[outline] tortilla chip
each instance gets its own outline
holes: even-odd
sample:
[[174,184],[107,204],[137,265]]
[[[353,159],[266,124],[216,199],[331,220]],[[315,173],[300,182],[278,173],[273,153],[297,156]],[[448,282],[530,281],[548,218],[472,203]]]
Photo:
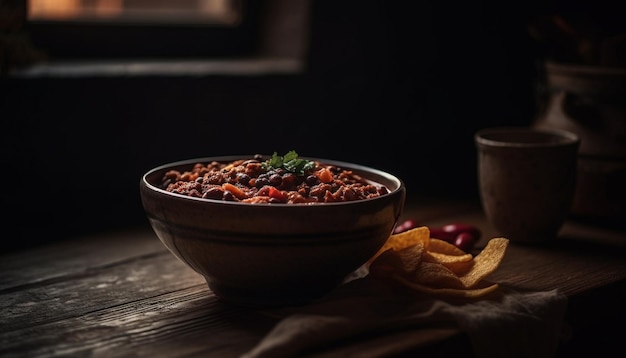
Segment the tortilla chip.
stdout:
[[462,250],[454,245],[445,241],[430,237],[430,230],[426,227],[418,227],[401,233],[391,235],[385,244],[368,263],[370,274],[379,278],[390,278],[415,291],[442,296],[449,296],[469,298],[478,298],[492,292],[498,288],[498,284],[485,282],[485,278],[495,271],[503,260],[509,241],[505,238],[494,238],[490,240],[482,251],[475,256]]
[[474,264],[470,270],[459,278],[463,282],[465,287],[471,287],[475,285],[492,273],[500,266],[509,243],[509,240],[505,238],[492,238],[487,244],[483,250],[473,259]]
[[398,250],[394,250],[390,249],[382,253],[369,267],[370,273],[378,277],[387,276],[392,273],[399,273],[403,275],[410,276],[415,274],[419,268],[424,251],[424,247],[422,243],[417,243],[417,244]]
[[449,255],[453,255],[460,256],[468,254],[453,244],[443,240],[435,238],[430,238],[430,242],[428,248],[428,252],[434,252]]
[[397,251],[416,244],[421,243],[426,250],[429,244],[430,232],[429,228],[425,226],[418,227],[396,234],[391,235],[379,250],[368,262],[369,265],[382,253],[390,249]]

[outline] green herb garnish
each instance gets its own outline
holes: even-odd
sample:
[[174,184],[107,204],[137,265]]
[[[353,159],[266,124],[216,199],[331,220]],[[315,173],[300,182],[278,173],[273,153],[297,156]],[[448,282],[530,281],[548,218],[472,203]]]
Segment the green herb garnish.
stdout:
[[298,159],[298,154],[293,149],[283,156],[279,156],[275,151],[271,158],[262,163],[262,168],[268,171],[274,169],[282,168],[287,171],[299,175],[303,175],[307,171],[315,167],[315,162],[313,161],[302,159]]

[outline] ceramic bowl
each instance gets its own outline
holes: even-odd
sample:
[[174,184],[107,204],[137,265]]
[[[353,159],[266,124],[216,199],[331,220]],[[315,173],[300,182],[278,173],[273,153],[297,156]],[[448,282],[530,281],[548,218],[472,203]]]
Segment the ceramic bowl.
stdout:
[[377,252],[391,234],[404,206],[406,191],[403,181],[387,172],[356,164],[316,158],[305,158],[351,170],[366,179],[385,185],[390,192],[374,198],[344,202],[307,204],[255,204],[198,198],[172,193],[158,187],[165,172],[174,169],[181,171],[189,170],[195,163],[222,162],[251,158],[253,155],[197,158],[163,165],[148,171],[140,180],[140,194],[144,210],[154,231],[163,244],[180,260],[204,277],[211,291],[224,301],[257,306],[302,304],[319,297],[341,284],[348,275],[360,267]]

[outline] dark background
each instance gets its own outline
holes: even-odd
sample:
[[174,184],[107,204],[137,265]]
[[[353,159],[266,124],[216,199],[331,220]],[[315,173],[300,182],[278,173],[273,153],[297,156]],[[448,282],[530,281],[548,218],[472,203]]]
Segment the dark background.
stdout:
[[297,151],[300,155],[356,162],[392,172],[402,178],[416,203],[434,197],[477,198],[473,133],[481,127],[501,125],[530,125],[536,112],[534,91],[537,77],[537,61],[543,54],[528,34],[527,24],[534,14],[547,9],[530,2],[500,2],[368,1],[312,1],[309,42],[304,73],[255,76],[188,76],[43,78],[1,78],[0,117],[2,121],[3,220],[6,238],[20,247],[106,230],[148,224],[141,207],[138,186],[141,175],[152,167],[172,161],[206,156]]

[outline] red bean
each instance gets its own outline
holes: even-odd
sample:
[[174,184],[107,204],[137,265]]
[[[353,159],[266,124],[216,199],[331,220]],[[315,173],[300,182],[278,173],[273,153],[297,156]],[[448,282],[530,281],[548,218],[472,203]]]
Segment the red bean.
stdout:
[[460,249],[466,252],[468,252],[472,249],[474,245],[477,240],[478,239],[469,232],[461,232],[456,238],[454,242],[454,245]]
[[[469,252],[480,238],[481,232],[477,227],[463,223],[453,223],[451,224],[447,224],[440,227],[430,227],[430,237],[440,239],[456,246],[465,252]],[[407,219],[397,224],[394,230],[394,235],[420,226],[420,224],[417,220],[411,219]]]
[[467,232],[471,233],[474,237],[479,238],[481,234],[479,229],[474,226],[468,224],[460,223],[455,223],[451,224],[444,225],[441,229],[445,232],[449,233],[453,235],[455,239],[460,233]]
[[396,226],[394,230],[394,234],[397,234],[415,228],[419,225],[417,221],[412,219],[407,219]]
[[481,232],[477,227],[462,223],[455,223],[451,224],[448,224],[438,228],[430,228],[431,237],[443,240],[455,245],[464,251],[468,252],[480,238]]
[[430,230],[430,235],[432,238],[436,238],[453,244],[455,239],[456,239],[457,234],[447,231],[440,227],[431,227]]

